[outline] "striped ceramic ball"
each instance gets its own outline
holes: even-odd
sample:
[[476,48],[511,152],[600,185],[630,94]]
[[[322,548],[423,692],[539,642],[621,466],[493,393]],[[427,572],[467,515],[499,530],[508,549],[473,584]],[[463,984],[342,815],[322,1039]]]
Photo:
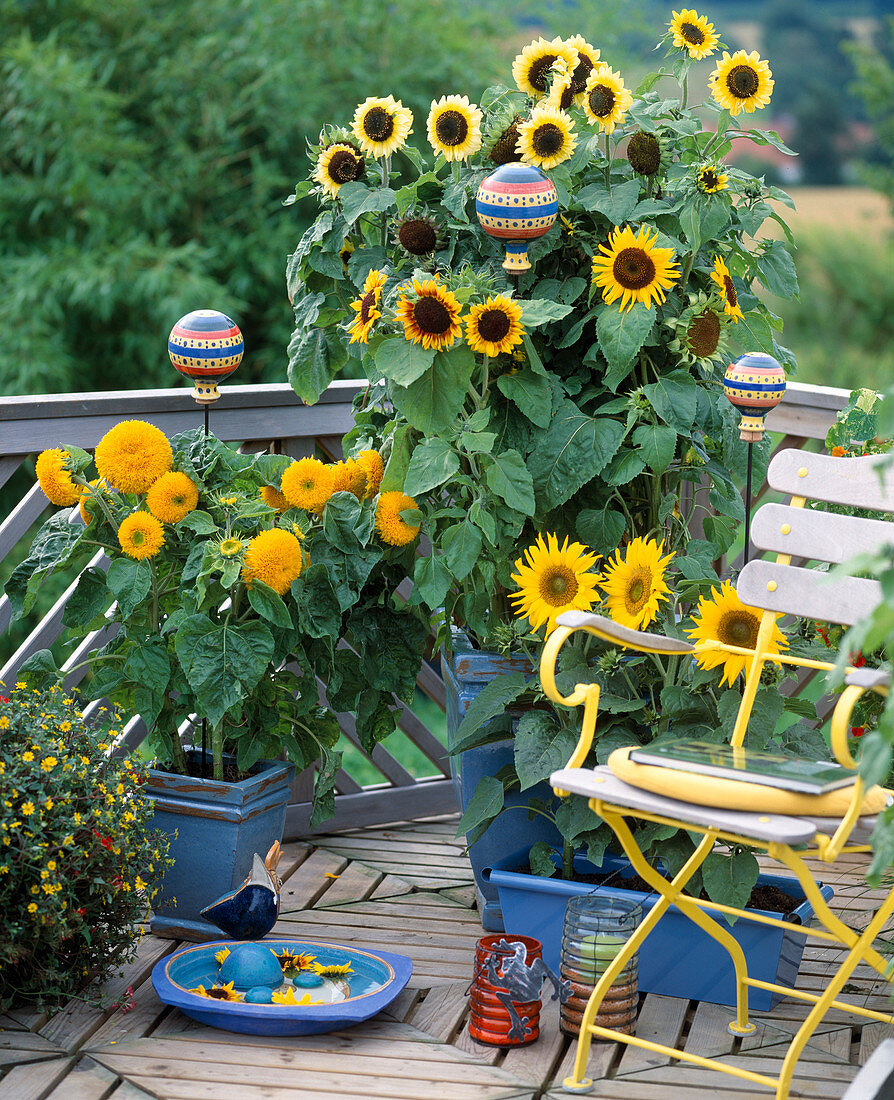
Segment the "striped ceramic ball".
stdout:
[[556,189],[548,177],[535,166],[513,162],[501,166],[483,180],[476,195],[476,212],[480,223],[485,232],[504,243],[507,253],[503,267],[510,271],[522,271],[530,268],[526,253],[526,242],[538,238],[546,233],[555,221],[558,209],[558,199]]
[[219,311],[205,309],[189,312],[173,326],[168,341],[169,356],[175,369],[193,381],[196,400],[209,402],[218,398],[216,384],[231,375],[238,367],[243,355],[244,346],[242,333],[233,320]]
[[786,376],[783,367],[770,355],[759,352],[751,352],[741,356],[727,368],[724,378],[724,393],[733,406],[742,414],[740,425],[740,438],[751,442],[763,437],[765,416],[782,401],[786,390]]

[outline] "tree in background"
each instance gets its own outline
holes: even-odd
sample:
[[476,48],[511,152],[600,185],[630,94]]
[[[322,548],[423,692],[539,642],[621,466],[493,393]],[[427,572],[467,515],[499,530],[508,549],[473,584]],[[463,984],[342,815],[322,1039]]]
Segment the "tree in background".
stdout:
[[860,174],[867,184],[885,195],[894,208],[894,110],[894,18],[889,18],[875,45],[854,44],[848,50],[856,69],[857,77],[851,89],[862,101],[875,132],[876,140],[864,163],[860,165]]

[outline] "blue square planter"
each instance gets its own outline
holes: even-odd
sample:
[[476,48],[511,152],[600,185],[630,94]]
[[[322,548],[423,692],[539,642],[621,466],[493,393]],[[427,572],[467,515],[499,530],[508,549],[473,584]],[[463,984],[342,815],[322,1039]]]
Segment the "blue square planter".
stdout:
[[[673,906],[662,917],[639,951],[639,991],[728,1005],[735,1004],[735,978],[731,960],[724,949]],[[543,960],[558,973],[565,908],[568,898],[593,892],[597,888],[590,884],[525,874],[510,870],[526,863],[529,850],[523,848],[486,870],[486,877],[498,890],[506,932],[531,936],[543,942]],[[741,919],[729,927],[721,915],[719,919],[744,949],[749,977],[794,988],[807,937],[790,931]],[[757,884],[775,886],[796,900],[790,916],[806,925],[814,913],[795,878],[760,874]],[[618,872],[622,879],[634,874],[626,858],[607,855],[598,868],[581,856],[574,859],[577,873]],[[658,895],[600,885],[599,894],[641,902],[646,916],[658,899]],[[763,989],[749,988],[749,1006],[755,1010],[766,1011],[780,1002],[783,996]],[[832,887],[821,885],[821,893],[827,901],[833,896]],[[780,914],[755,909],[761,915],[779,918]]]
[[294,765],[276,761],[264,761],[255,773],[241,782],[231,783],[183,776],[151,769],[144,793],[154,804],[154,816],[150,825],[169,835],[174,866],[168,870],[157,898],[149,929],[158,936],[196,940],[220,939],[221,930],[200,916],[200,910],[224,893],[239,886],[250,871],[255,851],[264,857],[272,844],[282,838]]

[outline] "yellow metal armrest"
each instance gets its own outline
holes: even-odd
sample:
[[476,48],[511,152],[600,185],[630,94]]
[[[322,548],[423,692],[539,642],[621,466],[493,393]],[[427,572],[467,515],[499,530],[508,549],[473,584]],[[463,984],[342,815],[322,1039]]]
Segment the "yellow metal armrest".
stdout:
[[[582,765],[591,747],[595,729],[600,689],[598,684],[577,684],[572,694],[566,698],[559,692],[555,682],[555,674],[559,651],[576,627],[559,626],[549,635],[541,657],[540,666],[540,679],[545,695],[554,702],[570,707],[584,704],[584,713],[579,740],[572,755],[565,766],[569,768],[577,768]],[[554,787],[555,794],[559,797],[567,797],[571,792]]]

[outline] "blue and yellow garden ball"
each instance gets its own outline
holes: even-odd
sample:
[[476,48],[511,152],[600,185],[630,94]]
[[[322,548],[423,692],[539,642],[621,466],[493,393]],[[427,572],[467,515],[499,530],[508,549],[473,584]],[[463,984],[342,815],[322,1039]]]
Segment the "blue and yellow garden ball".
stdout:
[[485,232],[503,243],[506,250],[506,258],[502,266],[513,275],[530,269],[527,253],[527,242],[543,236],[555,222],[558,210],[558,196],[552,181],[534,165],[512,162],[501,166],[483,180],[478,189],[476,197],[476,212],[480,223]]
[[730,402],[740,413],[740,438],[748,442],[755,442],[763,437],[766,415],[783,400],[786,388],[786,375],[784,369],[775,358],[763,352],[750,352],[739,357],[727,368],[724,378],[724,394]]
[[241,330],[230,317],[216,310],[200,309],[191,312],[180,318],[172,328],[168,341],[169,356],[175,369],[193,381],[193,396],[197,402],[209,405],[220,397],[216,384],[228,377],[237,369],[243,356],[244,344]]

